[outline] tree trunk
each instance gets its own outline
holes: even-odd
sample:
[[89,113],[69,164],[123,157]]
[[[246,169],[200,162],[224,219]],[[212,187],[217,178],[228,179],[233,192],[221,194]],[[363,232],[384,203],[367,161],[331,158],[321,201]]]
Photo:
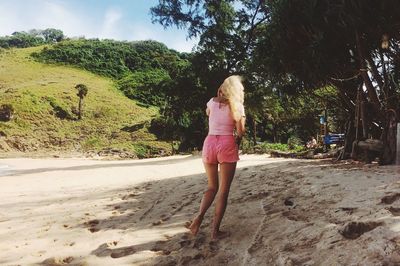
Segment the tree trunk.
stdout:
[[256,137],[257,131],[257,123],[255,119],[253,119],[253,133],[254,145],[258,144],[257,143],[257,139]]
[[381,111],[381,104],[377,95],[377,93],[368,74],[368,70],[366,62],[366,57],[364,53],[364,49],[358,32],[356,32],[356,46],[359,58],[360,64],[360,74],[363,79],[365,86],[366,86],[369,99],[373,104],[376,113],[379,115]]
[[395,162],[396,156],[396,150],[397,142],[396,144],[397,126],[397,116],[395,111],[391,109],[387,113],[387,117],[386,124],[383,130],[381,139],[383,142],[383,147],[384,145],[383,151],[379,159],[379,164],[383,165],[392,164]]
[[273,141],[275,143],[277,143],[278,139],[277,129],[277,125],[275,123],[272,125]]
[[347,108],[348,112],[353,112],[355,108],[354,101],[356,99],[351,99],[351,98],[346,92],[351,90],[354,88],[352,87],[346,86],[346,84],[345,83],[333,80],[331,80],[330,83],[334,86],[335,86],[339,94],[339,96],[342,101],[344,106]]
[[81,98],[79,98],[78,113],[78,118],[79,120],[82,119],[83,113],[83,99]]
[[354,125],[353,120],[349,120],[346,124],[347,124],[346,128],[345,137],[344,147],[337,159],[340,160],[344,160],[349,158],[352,151],[352,144],[355,138],[355,129]]
[[367,139],[368,138],[369,130],[368,131],[369,126],[368,119],[366,113],[366,105],[364,101],[361,101],[361,106],[360,104],[361,110],[361,117],[363,133],[363,139]]

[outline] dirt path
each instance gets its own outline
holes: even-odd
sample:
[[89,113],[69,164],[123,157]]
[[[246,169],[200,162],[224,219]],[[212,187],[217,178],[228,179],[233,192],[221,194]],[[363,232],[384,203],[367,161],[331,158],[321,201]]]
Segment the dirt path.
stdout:
[[397,167],[362,166],[348,163],[333,164],[329,161],[306,161],[268,158],[264,156],[242,156],[232,188],[228,207],[221,229],[229,231],[230,236],[217,242],[210,242],[210,226],[213,208],[208,213],[197,238],[190,236],[185,226],[197,210],[206,184],[200,158],[191,156],[135,161],[111,161],[44,159],[12,159],[0,160],[0,165],[8,165],[0,180],[0,194],[2,198],[0,205],[0,265],[37,264],[46,265],[227,265],[379,265],[400,265],[400,180]]

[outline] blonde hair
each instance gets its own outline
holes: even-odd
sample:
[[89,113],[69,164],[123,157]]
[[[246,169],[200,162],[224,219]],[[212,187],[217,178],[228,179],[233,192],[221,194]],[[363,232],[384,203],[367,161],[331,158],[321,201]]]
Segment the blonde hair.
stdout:
[[242,79],[240,76],[236,75],[232,75],[224,80],[224,81],[221,85],[218,90],[218,95],[228,102],[232,114],[232,118],[236,121],[239,121],[242,115],[239,109],[239,104],[243,105],[244,99],[244,88],[242,84]]

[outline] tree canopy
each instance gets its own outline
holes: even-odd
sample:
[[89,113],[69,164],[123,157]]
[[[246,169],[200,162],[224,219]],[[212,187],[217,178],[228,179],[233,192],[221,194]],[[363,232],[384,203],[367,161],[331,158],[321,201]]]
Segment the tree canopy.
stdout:
[[[308,1],[274,0],[270,1],[224,0],[220,1],[208,0],[176,0],[172,1],[161,1],[152,9],[153,21],[168,27],[175,26],[188,29],[188,37],[200,36],[200,41],[194,58],[199,58],[200,65],[209,66],[198,71],[200,77],[208,76],[218,83],[229,74],[238,73],[247,77],[246,96],[253,123],[260,122],[265,125],[278,122],[276,118],[280,110],[285,110],[285,115],[291,117],[313,101],[317,101],[316,111],[325,107],[334,110],[334,120],[343,124],[345,120],[354,124],[350,131],[362,126],[362,135],[346,134],[354,139],[377,138],[382,140],[387,148],[393,146],[392,130],[389,120],[398,120],[399,114],[399,45],[400,7],[395,0],[373,1],[374,0]],[[295,101],[300,108],[290,109],[290,103]],[[205,78],[202,83],[207,87],[213,84]],[[334,87],[326,93],[321,93],[321,88]],[[295,99],[306,93],[304,101]],[[382,160],[389,162],[394,156],[388,156]],[[300,113],[299,117],[307,117],[307,113]],[[383,152],[394,154],[393,150]],[[301,119],[296,124],[301,127]],[[271,109],[264,106],[276,106]],[[288,96],[289,101],[282,101]]]
[[28,32],[23,31],[19,32],[15,32],[11,34],[11,36],[0,37],[0,47],[3,48],[13,48],[11,47],[23,48],[59,42],[65,39],[64,33],[60,30],[51,28],[44,29],[46,30],[41,30],[33,29]]

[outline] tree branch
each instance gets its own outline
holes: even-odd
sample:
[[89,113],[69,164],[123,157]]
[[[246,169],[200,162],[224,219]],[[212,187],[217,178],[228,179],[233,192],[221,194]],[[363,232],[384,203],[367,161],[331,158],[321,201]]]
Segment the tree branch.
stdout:
[[361,72],[360,74],[364,81],[364,83],[367,89],[368,95],[376,110],[376,111],[380,112],[381,104],[379,100],[375,89],[368,75],[367,71],[365,71],[366,67],[367,67],[362,45],[358,31],[356,29],[356,47],[359,57]]

